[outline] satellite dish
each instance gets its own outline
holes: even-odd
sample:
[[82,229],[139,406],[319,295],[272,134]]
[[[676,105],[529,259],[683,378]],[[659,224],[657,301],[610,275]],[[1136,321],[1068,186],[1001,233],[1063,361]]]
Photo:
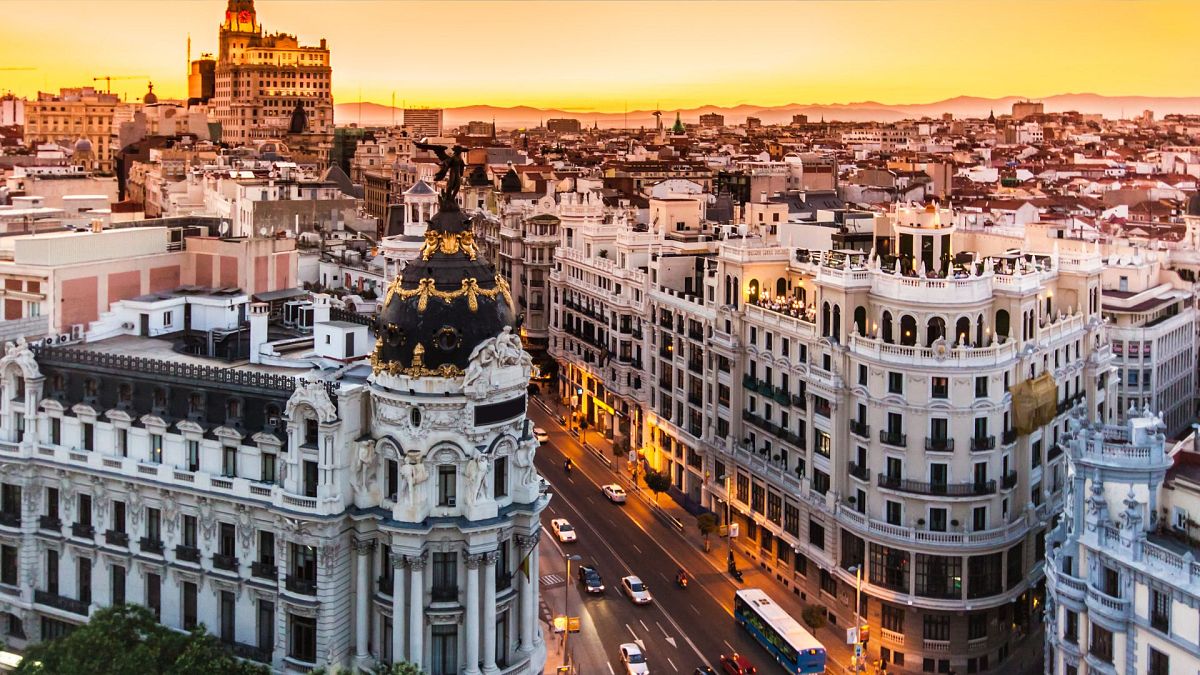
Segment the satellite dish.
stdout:
[[223,236],[228,234],[229,228],[229,224],[223,221],[219,227],[219,233]]

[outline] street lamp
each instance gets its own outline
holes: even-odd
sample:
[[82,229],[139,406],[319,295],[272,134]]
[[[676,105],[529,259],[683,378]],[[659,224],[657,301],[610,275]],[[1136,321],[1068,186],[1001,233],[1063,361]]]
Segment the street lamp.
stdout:
[[856,590],[855,621],[854,636],[855,640],[854,661],[854,672],[858,673],[863,671],[863,662],[865,655],[862,646],[863,642],[862,637],[862,621],[860,613],[861,603],[862,565],[861,564],[850,567],[847,571],[851,571],[855,573],[856,577]]
[[726,518],[727,540],[729,556],[729,560],[732,561],[733,555],[733,550],[732,545],[733,539],[731,495],[728,482],[729,474],[723,474],[717,477],[717,480],[721,482],[725,491]]
[[564,555],[566,562],[566,583],[564,587],[564,622],[563,645],[563,663],[568,668],[569,673],[570,659],[570,654],[568,649],[570,629],[569,600],[570,592],[572,587],[571,580],[571,561],[577,562],[581,560],[581,556],[577,554]]

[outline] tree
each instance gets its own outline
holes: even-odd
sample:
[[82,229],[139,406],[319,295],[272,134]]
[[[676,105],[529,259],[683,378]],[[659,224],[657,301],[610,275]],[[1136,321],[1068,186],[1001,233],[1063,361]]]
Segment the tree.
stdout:
[[137,675],[151,673],[171,675],[268,675],[268,667],[238,660],[232,652],[201,626],[188,633],[179,633],[159,624],[147,608],[135,605],[121,605],[98,610],[88,622],[64,637],[39,643],[29,648],[21,664],[15,672],[21,675],[50,675],[73,673],[105,673],[111,675]]
[[657,505],[659,493],[667,491],[671,485],[670,477],[665,473],[653,470],[647,470],[644,477],[647,488],[651,490],[655,496],[655,502]]
[[708,512],[701,514],[696,517],[697,527],[703,537],[705,549],[706,553],[710,548],[709,535],[716,531],[718,527],[718,520],[715,514]]

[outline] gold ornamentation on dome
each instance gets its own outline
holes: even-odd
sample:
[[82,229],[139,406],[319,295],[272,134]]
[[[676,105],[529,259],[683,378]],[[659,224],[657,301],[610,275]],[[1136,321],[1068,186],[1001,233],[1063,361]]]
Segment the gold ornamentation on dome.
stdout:
[[373,374],[385,372],[391,375],[403,375],[411,378],[428,377],[454,378],[463,376],[463,372],[460,368],[452,364],[443,364],[435,368],[426,368],[423,363],[424,346],[420,344],[415,348],[410,366],[406,368],[396,361],[383,361],[380,356],[381,343],[377,341],[376,350],[370,357],[370,362]]
[[423,368],[424,366],[423,362],[424,346],[419,342],[414,348],[410,365],[413,368]]
[[496,288],[486,289],[479,287],[477,280],[473,277],[462,280],[460,288],[453,291],[438,291],[432,278],[421,279],[416,289],[404,289],[400,277],[395,278],[388,287],[384,302],[385,306],[391,302],[393,296],[397,296],[403,300],[413,297],[419,297],[418,312],[425,312],[430,298],[436,298],[450,305],[456,298],[467,297],[470,311],[475,312],[478,308],[477,296],[493,299],[501,295],[515,313],[515,308],[508,285],[502,276],[497,274],[494,279]]
[[477,258],[478,249],[474,239],[473,232],[469,231],[460,233],[450,233],[437,230],[427,230],[425,234],[425,241],[421,251],[421,260],[429,260],[433,254],[439,251],[446,255],[452,255],[461,252],[474,262]]

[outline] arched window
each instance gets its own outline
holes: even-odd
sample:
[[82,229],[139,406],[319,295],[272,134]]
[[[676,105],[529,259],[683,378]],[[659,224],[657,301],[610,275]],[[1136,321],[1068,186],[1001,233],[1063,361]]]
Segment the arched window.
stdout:
[[976,331],[975,346],[980,347],[984,346],[984,334],[983,317],[982,314],[977,317],[976,324]]
[[914,317],[910,315],[903,315],[900,321],[900,344],[907,346],[915,346],[917,343],[917,323]]
[[1045,299],[1045,314],[1048,320],[1053,321],[1054,319],[1053,309],[1052,296],[1048,295]]
[[893,319],[891,313],[887,311],[883,312],[881,324],[881,337],[884,342],[890,344],[894,344],[893,325]]
[[969,317],[960,317],[956,323],[954,340],[957,345],[966,345],[970,343],[971,323]]
[[753,279],[749,281],[748,288],[748,302],[752,304],[757,304],[759,300],[760,286],[757,279]]
[[946,329],[945,320],[941,317],[934,316],[927,321],[926,336],[926,347],[930,347],[937,339],[945,337]]
[[840,305],[833,305],[833,319],[831,337],[836,341],[840,341],[840,334],[841,314]]
[[733,293],[732,290],[732,284],[730,275],[725,275],[724,282],[724,304],[728,305],[732,304],[731,297]]
[[822,336],[826,337],[830,336],[830,305],[827,301],[822,304],[821,317],[821,326]]
[[785,278],[781,277],[777,279],[775,289],[775,297],[780,298],[786,296],[787,292],[787,283]]
[[867,334],[866,311],[864,307],[859,306],[854,309],[853,320],[856,331],[859,335],[866,336]]
[[1010,325],[1010,317],[1007,310],[1001,309],[996,312],[995,330],[997,339],[1003,339],[1009,337]]

